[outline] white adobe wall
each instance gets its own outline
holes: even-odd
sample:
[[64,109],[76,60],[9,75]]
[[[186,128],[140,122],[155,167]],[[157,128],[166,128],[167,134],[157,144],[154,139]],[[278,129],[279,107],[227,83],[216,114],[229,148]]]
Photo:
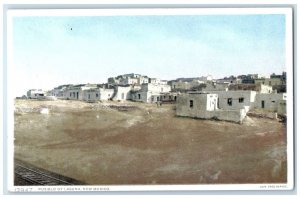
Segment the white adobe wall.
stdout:
[[237,110],[222,110],[214,111],[214,114],[216,118],[220,120],[229,121],[233,122],[242,123],[243,120],[246,116],[247,110],[245,109],[239,109]]
[[[91,90],[83,90],[82,95],[82,100],[89,101],[95,101],[99,100],[99,89],[95,89]],[[98,98],[97,96],[98,93]]]
[[[219,108],[222,109],[227,110],[231,110],[244,109],[244,107],[249,107],[249,109],[253,109],[254,107],[256,92],[254,91],[212,91],[212,93],[214,93],[218,94],[219,100]],[[232,105],[231,107],[228,103],[228,99],[231,98],[232,100]],[[240,97],[244,99],[243,102],[239,102]]]
[[137,84],[138,83],[138,79],[136,78],[129,78],[131,77],[127,78],[124,80],[124,84]]
[[156,103],[156,102],[160,101],[160,96],[162,96],[158,93],[156,93],[148,92],[148,102],[152,103]]
[[117,88],[117,92],[115,96],[114,95],[114,100],[127,100],[131,99],[131,95],[130,90],[131,92],[131,86],[125,87],[118,86]]
[[[161,94],[157,92],[145,91],[140,91],[133,94],[133,98],[131,98],[135,101],[143,102],[148,103],[154,103],[158,101],[160,101],[161,95]],[[139,93],[140,95],[140,100],[138,97]]]
[[265,85],[261,84],[260,87],[261,85],[261,89],[260,93],[272,93],[273,89],[272,90],[272,86]]
[[149,78],[147,78],[142,76],[138,78],[138,84],[141,84],[139,85],[143,84],[147,84],[149,82]]
[[[215,94],[189,94],[187,95],[178,96],[178,97],[176,105],[176,113],[177,115],[186,116],[197,117],[202,116],[205,118],[207,114],[206,112],[212,111],[217,109],[217,100],[218,96]],[[191,99],[193,102],[193,107],[190,107],[190,103]],[[207,117],[210,117],[209,113]]]
[[162,84],[155,84],[149,83],[151,84],[146,84],[142,85],[141,90],[144,91],[148,91],[160,93],[161,92],[170,92],[171,90],[171,89],[170,85]]
[[[244,108],[233,110],[223,110],[217,109],[216,104],[212,105],[214,106],[208,106],[213,102],[215,103],[218,98],[218,95],[214,94],[188,94],[186,95],[182,95],[178,96],[176,104],[176,115],[178,116],[182,116],[195,118],[208,119],[217,119],[221,120],[241,123],[245,117],[246,115],[247,110]],[[193,100],[193,106],[191,109],[190,104],[190,100]]]
[[[83,91],[80,89],[67,89],[66,91],[65,89],[64,95],[65,99],[75,100],[79,100],[83,100]],[[77,98],[77,91],[78,93],[78,99]],[[70,94],[71,92],[71,96]],[[74,94],[75,92],[75,96]]]
[[[140,91],[135,93],[132,95],[132,100],[142,102],[146,102],[144,103],[148,102],[147,98],[148,100],[148,92],[142,91]],[[138,97],[140,94],[140,100]]]
[[108,100],[112,97],[114,93],[114,89],[104,89],[100,88],[99,91],[99,100]]
[[[286,94],[284,93],[274,93],[266,94],[260,93],[262,94],[257,94],[255,102],[255,108],[264,110],[277,112],[278,110],[279,108],[280,110],[278,111],[283,112],[286,108],[282,105],[285,104],[282,102],[286,100]],[[262,106],[262,101],[264,101],[264,109]],[[282,107],[279,107],[280,106]]]
[[[40,89],[35,89],[27,91],[27,97],[30,98],[34,99],[43,98],[46,94],[46,92]],[[44,96],[39,96],[39,95],[43,95]]]
[[[204,94],[188,94],[186,95],[178,96],[177,102],[176,105],[176,115],[181,116],[193,117],[198,118],[210,118],[211,115],[210,115],[206,109],[207,105],[207,96]],[[191,99],[193,102],[193,107],[190,107],[190,103]]]

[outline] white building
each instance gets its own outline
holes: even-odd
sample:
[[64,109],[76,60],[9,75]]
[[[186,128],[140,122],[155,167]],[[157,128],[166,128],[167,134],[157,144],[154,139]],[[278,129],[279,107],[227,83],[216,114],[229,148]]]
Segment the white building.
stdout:
[[83,95],[81,87],[77,86],[72,86],[68,88],[64,91],[64,98],[68,100],[81,100],[83,99]]
[[133,87],[131,86],[124,86],[118,85],[120,86],[116,86],[114,90],[113,98],[111,99],[121,101],[130,100],[131,98],[131,91]]
[[71,86],[73,85],[62,85],[57,87],[53,89],[52,88],[51,95],[54,96],[58,98],[65,98],[64,94],[66,89]]
[[159,84],[160,83],[160,79],[158,78],[149,78],[149,83],[154,84]]
[[138,79],[138,85],[144,84],[148,84],[149,82],[149,78],[145,76],[140,76]]
[[101,100],[108,100],[112,97],[114,93],[114,89],[96,88],[90,88],[92,89],[83,90],[83,100],[91,102],[93,102]]
[[264,110],[273,112],[277,112],[279,114],[286,114],[286,93],[277,93],[265,94],[261,93],[263,94],[258,94],[256,95],[255,106],[256,109]]
[[254,108],[255,99],[256,95],[256,91],[240,90],[236,90],[238,91],[213,91],[212,93],[218,94],[219,98],[219,100],[218,104],[219,108],[227,110],[234,110],[247,108],[247,111]]
[[206,119],[216,119],[220,120],[236,122],[241,123],[245,117],[247,112],[247,108],[227,109],[220,109],[218,106],[218,94],[200,93],[191,93],[187,94],[179,95],[176,103],[176,115],[179,116]]
[[158,101],[161,101],[161,95],[162,95],[171,91],[171,89],[170,85],[164,84],[156,84],[148,83],[150,84],[145,84],[141,85],[141,90],[133,92],[132,93],[132,100],[137,101],[149,103],[154,103]]
[[94,89],[98,88],[96,84],[80,84],[78,85],[74,85],[67,87],[64,91],[64,99],[71,100],[84,100],[84,95],[83,91],[85,90]]
[[28,91],[27,92],[27,97],[30,99],[44,99],[46,95],[46,91],[45,91],[41,89],[32,89]]
[[145,84],[149,83],[149,78],[147,76],[143,76],[139,74],[132,73],[128,74],[120,75],[116,77],[112,77],[108,78],[108,82],[109,84],[118,85],[124,85],[122,86],[131,85],[138,85]]
[[138,78],[135,78],[127,77],[123,79],[120,81],[121,86],[122,85],[129,85],[138,84],[139,80],[138,82]]

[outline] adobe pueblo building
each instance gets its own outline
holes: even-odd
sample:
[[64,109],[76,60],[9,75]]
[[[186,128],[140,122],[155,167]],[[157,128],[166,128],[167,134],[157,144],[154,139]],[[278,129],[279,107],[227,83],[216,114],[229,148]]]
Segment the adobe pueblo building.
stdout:
[[204,119],[214,119],[228,121],[233,122],[242,123],[248,112],[254,109],[277,114],[284,115],[286,114],[286,93],[257,93],[256,91],[238,90],[232,91],[221,91],[201,92],[187,93],[179,96],[176,105],[176,115],[180,116]]
[[[190,117],[194,118],[207,119],[214,119],[234,122],[241,123],[245,117],[247,112],[250,108],[247,106],[239,107],[233,108],[229,108],[228,109],[226,105],[222,110],[219,105],[226,103],[220,102],[224,100],[219,98],[218,94],[202,93],[191,93],[187,94],[179,95],[176,105],[176,115],[179,116]],[[227,102],[231,104],[235,104],[232,98],[227,98]]]
[[168,81],[133,73],[108,78],[107,83],[99,84],[82,84],[74,85],[70,84],[58,86],[50,91],[46,91],[34,89],[28,91],[27,96],[30,99],[48,99],[53,96],[58,99],[71,100],[80,100],[88,102],[107,101],[107,100],[118,101],[129,101],[148,103],[156,103],[161,105],[163,103],[176,103],[176,115],[180,116],[205,119],[214,119],[242,123],[248,112],[254,110],[263,112],[270,115],[275,115],[274,118],[277,118],[277,114],[285,116],[286,114],[286,74],[279,75],[274,75],[270,78],[263,78],[256,75],[251,75],[236,77],[232,76],[228,78],[214,80],[212,76],[191,78],[180,78]]

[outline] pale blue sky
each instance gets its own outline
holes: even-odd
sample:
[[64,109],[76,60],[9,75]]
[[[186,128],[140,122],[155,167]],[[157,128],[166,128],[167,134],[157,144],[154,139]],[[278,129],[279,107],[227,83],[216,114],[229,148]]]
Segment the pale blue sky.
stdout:
[[75,83],[105,83],[108,77],[126,73],[136,73],[169,80],[181,77],[198,77],[210,74],[217,78],[232,75],[260,73],[259,74],[281,73],[285,68],[285,15],[212,15],[208,16],[198,15],[191,16],[106,16],[84,17],[13,17],[13,54],[18,81],[18,85],[22,85],[18,90],[19,95],[25,94],[26,90],[40,87],[49,89],[62,84]]

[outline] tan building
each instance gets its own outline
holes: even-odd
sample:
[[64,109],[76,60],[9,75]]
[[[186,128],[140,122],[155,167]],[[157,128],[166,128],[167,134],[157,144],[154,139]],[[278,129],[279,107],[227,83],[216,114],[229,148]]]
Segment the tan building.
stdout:
[[283,82],[281,78],[265,78],[261,79],[255,79],[254,82],[256,84],[260,84],[264,85],[273,86],[283,85]]

